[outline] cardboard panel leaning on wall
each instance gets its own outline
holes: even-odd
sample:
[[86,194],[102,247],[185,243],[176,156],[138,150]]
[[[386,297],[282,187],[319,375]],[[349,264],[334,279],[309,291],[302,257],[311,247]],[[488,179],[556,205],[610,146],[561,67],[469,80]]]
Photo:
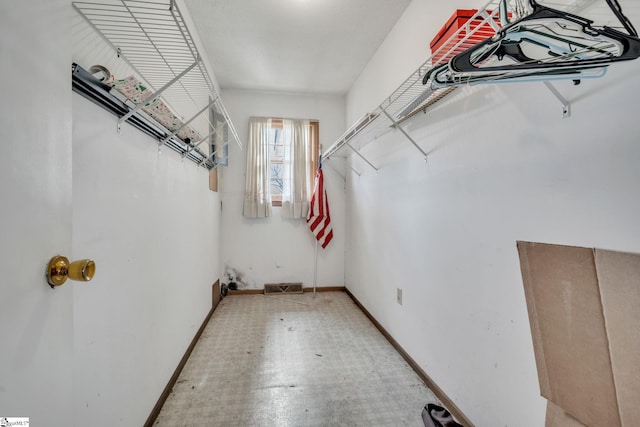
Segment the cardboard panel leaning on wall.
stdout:
[[549,400],[547,411],[547,426],[565,425],[566,412],[586,425],[619,426],[631,427],[640,424],[640,409],[636,406],[640,398],[640,376],[637,371],[640,360],[640,315],[636,307],[640,304],[640,255],[576,247],[520,242],[518,247],[539,377],[541,394]]
[[[620,425],[603,315],[601,307],[595,265],[591,249],[520,242],[518,246],[536,358],[541,394],[587,425]],[[593,399],[595,393],[599,396]]]

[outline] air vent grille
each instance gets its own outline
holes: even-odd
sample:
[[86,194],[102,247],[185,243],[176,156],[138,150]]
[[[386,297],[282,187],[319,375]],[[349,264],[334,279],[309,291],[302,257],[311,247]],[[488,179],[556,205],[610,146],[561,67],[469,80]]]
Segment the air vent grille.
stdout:
[[264,284],[264,294],[298,293],[303,293],[303,288],[302,283],[278,283],[274,284]]

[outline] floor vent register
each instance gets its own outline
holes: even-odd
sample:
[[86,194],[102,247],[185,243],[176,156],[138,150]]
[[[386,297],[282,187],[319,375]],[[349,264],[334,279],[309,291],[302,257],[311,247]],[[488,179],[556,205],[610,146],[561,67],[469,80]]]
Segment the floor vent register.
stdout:
[[292,293],[299,294],[303,293],[303,288],[302,283],[279,283],[275,284],[264,284],[264,294],[280,294],[285,293],[290,294]]

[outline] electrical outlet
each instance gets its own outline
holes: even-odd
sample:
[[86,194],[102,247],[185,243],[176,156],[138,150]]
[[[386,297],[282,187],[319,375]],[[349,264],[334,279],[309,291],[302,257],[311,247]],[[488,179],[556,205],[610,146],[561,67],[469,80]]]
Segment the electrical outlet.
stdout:
[[402,290],[401,288],[397,288],[397,303],[400,305],[402,305]]

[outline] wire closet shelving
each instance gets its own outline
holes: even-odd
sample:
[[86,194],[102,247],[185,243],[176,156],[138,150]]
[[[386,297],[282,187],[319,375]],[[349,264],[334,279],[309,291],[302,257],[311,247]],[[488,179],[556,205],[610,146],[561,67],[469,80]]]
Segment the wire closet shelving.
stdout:
[[[377,107],[371,112],[361,117],[322,154],[323,159],[328,160],[334,156],[345,157],[351,153],[356,155],[372,168],[377,170],[376,166],[359,151],[364,145],[388,133],[397,131],[403,134],[415,147],[426,160],[427,154],[403,127],[403,123],[422,111],[426,112],[432,106],[445,98],[457,89],[457,87],[430,89],[422,83],[424,75],[434,66],[445,62],[458,53],[492,36],[501,28],[500,15],[500,5],[506,6],[506,11],[511,20],[517,19],[527,13],[520,0],[491,0],[476,13],[437,49],[433,52],[431,56]],[[598,0],[574,0],[569,2],[553,1],[544,1],[545,5],[566,11],[574,14],[595,3]],[[569,116],[569,104],[550,83],[544,82],[562,104],[563,117]],[[340,153],[350,150],[344,154]]]
[[[143,108],[154,99],[161,100],[177,114],[188,114],[180,124],[180,129],[166,130],[164,138],[159,138],[159,147],[166,145],[180,152],[183,156],[208,169],[215,169],[221,163],[214,160],[220,158],[227,144],[233,140],[242,148],[239,137],[205,64],[183,14],[175,0],[104,0],[100,1],[77,1],[72,3],[73,8],[104,41],[144,82],[153,94],[131,107],[128,112],[118,118],[118,127],[133,116],[139,114],[144,115]],[[190,125],[203,122],[207,125],[199,141],[185,141],[177,137],[179,131]],[[200,145],[214,138],[216,142],[214,150],[203,157],[191,155]]]

